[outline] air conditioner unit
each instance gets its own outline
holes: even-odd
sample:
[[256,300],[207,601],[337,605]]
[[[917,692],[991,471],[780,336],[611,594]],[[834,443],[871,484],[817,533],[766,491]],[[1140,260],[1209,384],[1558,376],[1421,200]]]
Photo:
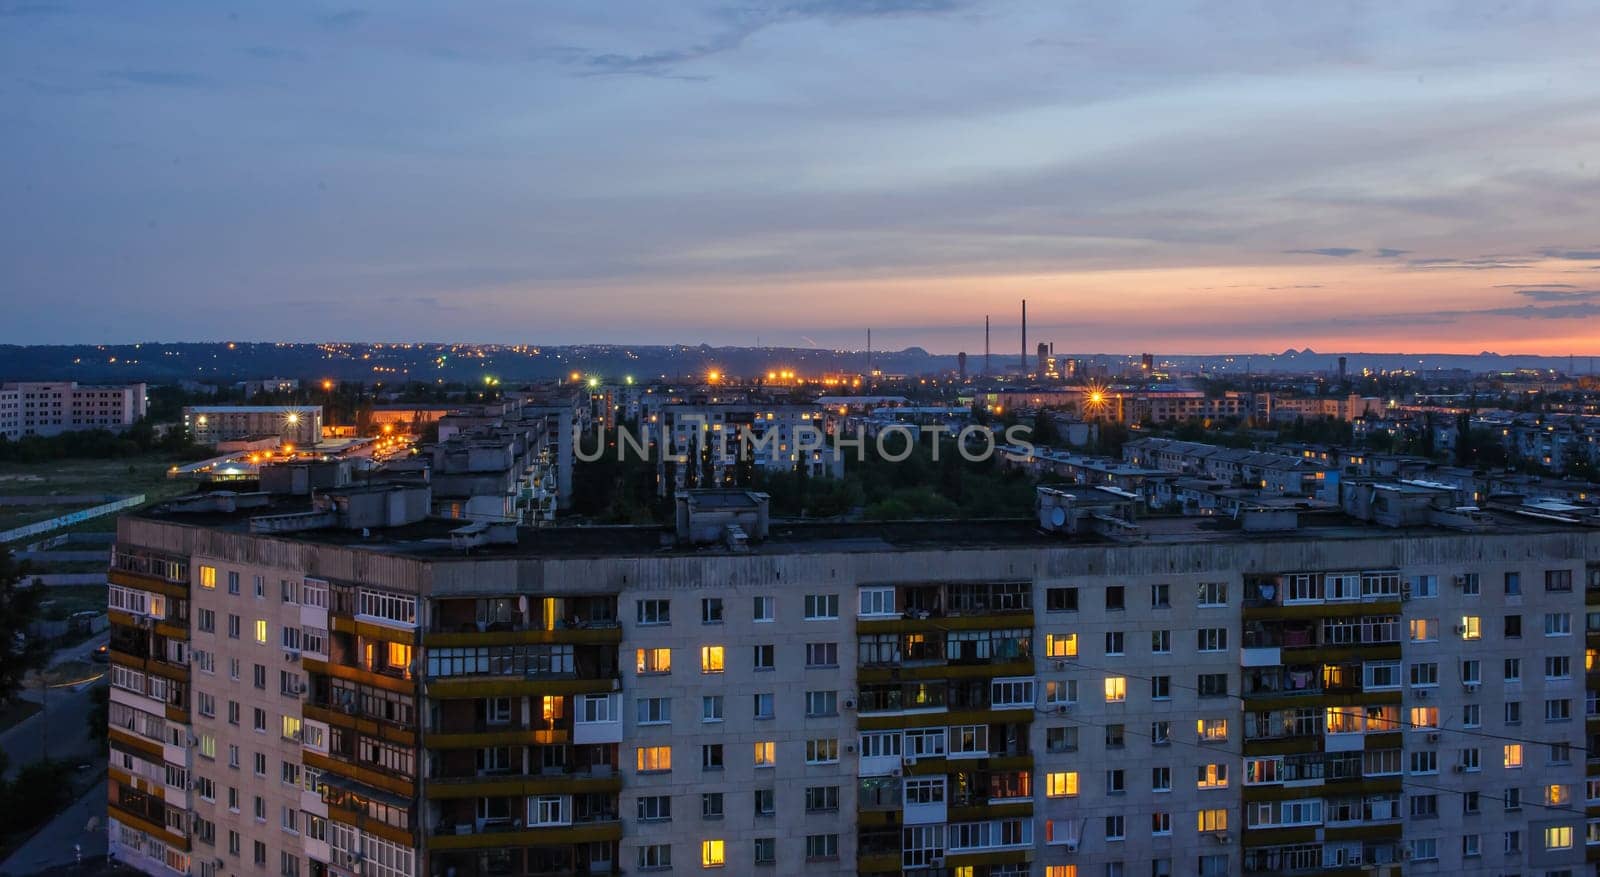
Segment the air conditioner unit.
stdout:
[[1067,669],[1068,663],[1066,660],[1052,660],[1051,665],[1052,669],[1056,671],[1063,671]]
[[1416,697],[1420,699],[1426,699],[1430,696],[1429,689],[1419,689],[1414,692]]
[[1463,689],[1467,694],[1476,693],[1479,689],[1481,683],[1473,682],[1465,682],[1463,685]]
[[902,762],[904,766],[915,766],[918,760],[918,756],[909,754],[902,757]]
[[853,698],[845,698],[843,701],[843,708],[847,710],[852,710],[856,709],[857,701]]
[[935,869],[944,867],[944,857],[940,856],[929,858],[929,867]]
[[1468,579],[1467,575],[1463,574],[1456,574],[1453,578],[1454,587],[1463,588],[1466,586]]
[[1465,625],[1458,624],[1453,627],[1453,632],[1458,635],[1466,633],[1467,629]]
[[296,650],[286,649],[284,652],[284,658],[286,662],[291,662],[299,659],[301,655],[300,651]]
[[847,743],[844,748],[847,754],[853,754],[856,752],[856,748],[855,744],[851,743]]
[[1074,839],[1066,841],[1064,845],[1066,850],[1069,852],[1077,852],[1079,847],[1079,840]]
[[1218,843],[1223,844],[1230,842],[1231,836],[1228,832],[1224,831],[1214,832],[1213,837]]
[[1438,743],[1441,735],[1437,732],[1429,732],[1427,735],[1427,741],[1431,743]]
[[1070,710],[1070,705],[1066,704],[1060,704],[1055,707],[1055,713],[1058,715],[1066,715]]
[[896,777],[902,776],[903,772],[901,768],[893,768],[891,771],[891,776]]
[[1457,773],[1465,772],[1466,766],[1463,764],[1458,763],[1453,766],[1453,771]]

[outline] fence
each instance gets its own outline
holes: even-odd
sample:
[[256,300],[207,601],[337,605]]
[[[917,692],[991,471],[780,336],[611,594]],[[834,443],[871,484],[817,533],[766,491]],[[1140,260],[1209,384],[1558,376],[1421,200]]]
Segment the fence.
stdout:
[[6,543],[24,539],[67,526],[71,526],[94,518],[142,505],[146,499],[145,495],[137,494],[111,502],[80,510],[43,521],[6,531],[0,533],[0,543]]

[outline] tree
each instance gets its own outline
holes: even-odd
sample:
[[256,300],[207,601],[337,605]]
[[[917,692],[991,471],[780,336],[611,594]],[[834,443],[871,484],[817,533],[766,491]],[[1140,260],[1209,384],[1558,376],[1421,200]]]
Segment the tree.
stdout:
[[29,670],[43,666],[48,654],[46,642],[30,633],[30,627],[37,618],[43,591],[42,586],[20,587],[28,571],[27,563],[15,564],[9,549],[0,548],[0,703],[9,701],[21,687],[22,681]]

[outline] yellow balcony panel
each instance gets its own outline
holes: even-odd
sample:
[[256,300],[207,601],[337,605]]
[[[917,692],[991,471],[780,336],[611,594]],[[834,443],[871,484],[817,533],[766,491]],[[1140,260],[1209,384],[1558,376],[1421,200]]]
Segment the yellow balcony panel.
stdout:
[[174,639],[184,641],[189,641],[190,637],[187,627],[163,621],[156,624],[155,629],[157,633],[169,639]]
[[330,725],[354,730],[398,744],[415,746],[417,741],[417,730],[377,720],[372,718],[348,713],[341,709],[336,709],[308,703],[301,706],[304,718],[325,722]]
[[123,809],[114,798],[108,801],[108,815],[122,824],[138,829],[160,840],[169,847],[187,852],[191,849],[188,836],[174,833],[165,827],[148,821],[138,815]]
[[107,581],[112,584],[145,591],[179,599],[188,599],[190,592],[188,585],[172,583],[161,578],[135,573],[112,567],[107,574]]
[[622,836],[621,822],[608,822],[579,825],[546,827],[459,835],[455,834],[434,835],[428,839],[429,850],[463,850],[526,846],[582,844],[618,841]]
[[330,663],[329,661],[302,656],[302,666],[310,673],[316,673],[363,684],[399,693],[416,695],[417,687],[416,679],[404,679],[367,670],[363,668]]
[[981,821],[991,819],[1033,816],[1033,805],[1031,801],[1013,801],[1004,803],[988,804],[979,804],[967,806],[952,806],[948,808],[946,823]]
[[1259,828],[1255,829],[1246,828],[1243,833],[1243,843],[1248,846],[1271,846],[1287,844],[1303,844],[1316,842],[1320,827],[1310,826]]
[[401,628],[361,620],[346,616],[329,614],[329,626],[336,631],[358,635],[366,639],[416,645],[419,638],[417,630]]
[[858,715],[857,723],[859,730],[885,730],[967,724],[1030,723],[1035,719],[1035,711],[1031,709],[1001,709],[997,710],[971,710],[928,712],[866,714]]
[[108,741],[112,744],[112,748],[119,748],[160,764],[164,762],[164,752],[162,744],[142,737],[118,727],[109,727],[108,732]]
[[474,749],[495,746],[536,745],[562,745],[570,742],[570,733],[565,729],[511,729],[495,731],[450,733],[430,733],[425,741],[429,750]]
[[393,793],[409,800],[415,797],[415,785],[411,779],[395,774],[355,764],[307,750],[301,754],[305,766],[315,768],[341,776],[350,778],[375,788]]
[[1243,745],[1243,751],[1246,756],[1259,756],[1301,754],[1319,751],[1321,747],[1321,737],[1321,735],[1250,740],[1246,740]]
[[429,781],[426,790],[426,798],[433,800],[502,796],[520,796],[545,794],[617,793],[622,787],[621,775],[599,776],[576,774],[553,775],[490,776],[453,779],[434,779]]
[[337,807],[329,807],[329,820],[341,823],[383,838],[406,847],[417,847],[417,840],[410,831],[392,826],[367,817],[364,813],[344,809]]
[[1018,850],[960,852],[946,854],[946,866],[952,868],[969,866],[1025,864],[1033,862],[1034,849],[1020,849]]
[[1268,801],[1288,800],[1316,796],[1323,793],[1329,793],[1338,786],[1328,787],[1321,785],[1304,785],[1287,787],[1279,785],[1265,785],[1261,786],[1241,786],[1241,798],[1245,803]]
[[941,662],[920,666],[898,667],[879,666],[858,668],[857,673],[858,682],[862,684],[933,679],[965,679],[1022,676],[1032,675],[1036,670],[1031,660],[998,663],[953,665]]
[[1323,829],[1325,842],[1331,842],[1361,840],[1397,840],[1402,837],[1404,825],[1399,821],[1386,823],[1368,824],[1357,826],[1331,827]]
[[1288,605],[1244,606],[1242,613],[1244,620],[1316,620],[1324,618],[1344,618],[1383,614],[1398,614],[1401,610],[1401,600],[1388,600],[1300,604]]
[[901,852],[887,852],[859,855],[857,859],[857,873],[888,873],[898,875],[901,871]]

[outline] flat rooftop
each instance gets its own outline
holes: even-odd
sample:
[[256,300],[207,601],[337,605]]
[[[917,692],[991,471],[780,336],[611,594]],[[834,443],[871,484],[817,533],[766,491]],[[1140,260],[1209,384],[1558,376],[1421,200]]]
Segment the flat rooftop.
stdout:
[[[1301,509],[1299,529],[1279,532],[1246,532],[1228,516],[1150,516],[1137,520],[1138,536],[1115,539],[1091,534],[1070,536],[1041,530],[1036,516],[965,520],[819,522],[772,519],[767,539],[749,541],[748,550],[737,552],[723,545],[678,545],[673,526],[574,525],[539,528],[518,527],[516,544],[491,544],[473,548],[468,556],[451,546],[450,532],[473,523],[469,520],[432,518],[400,527],[375,529],[365,539],[360,531],[330,528],[271,534],[267,538],[360,548],[376,552],[428,558],[559,558],[743,554],[766,555],[1000,548],[1240,542],[1282,542],[1312,539],[1378,539],[1434,535],[1467,535],[1467,531],[1437,526],[1388,527],[1355,520],[1324,506]],[[157,506],[136,513],[137,518],[246,534],[252,517],[311,512],[305,497],[281,497],[268,506],[237,511],[172,512]],[[1545,518],[1488,510],[1491,525],[1478,534],[1595,533],[1596,529]]]

